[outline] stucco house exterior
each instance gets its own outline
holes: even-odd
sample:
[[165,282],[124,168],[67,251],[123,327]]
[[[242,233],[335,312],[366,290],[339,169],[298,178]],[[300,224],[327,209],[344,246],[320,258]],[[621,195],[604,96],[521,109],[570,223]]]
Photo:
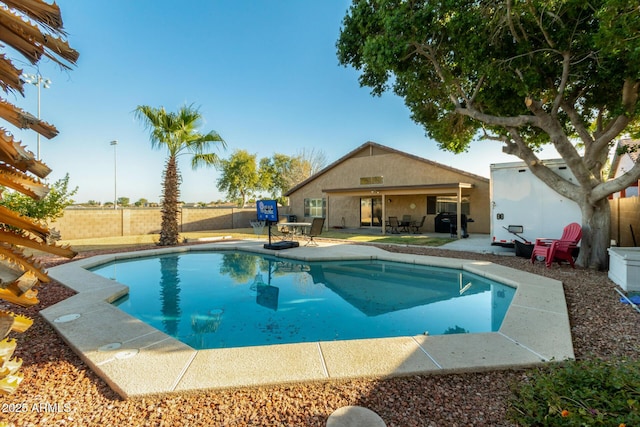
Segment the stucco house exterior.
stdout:
[[373,142],[366,142],[290,190],[284,195],[289,197],[290,213],[297,216],[298,221],[324,216],[326,228],[379,228],[383,234],[389,231],[387,221],[391,215],[400,218],[409,214],[414,222],[426,217],[420,232],[442,231],[436,229],[436,217],[443,212],[454,213],[453,218],[460,226],[462,213],[474,221],[468,225],[468,233],[490,233],[490,193],[489,179],[444,165]]

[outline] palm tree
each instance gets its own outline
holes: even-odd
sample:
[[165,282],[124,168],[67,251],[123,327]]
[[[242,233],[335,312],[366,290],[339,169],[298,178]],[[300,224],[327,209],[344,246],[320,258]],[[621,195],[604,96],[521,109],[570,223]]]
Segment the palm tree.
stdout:
[[167,112],[164,107],[156,108],[142,105],[137,107],[134,112],[136,118],[142,122],[149,131],[152,148],[159,148],[166,146],[168,153],[168,157],[163,175],[162,221],[159,246],[177,245],[178,241],[178,208],[180,175],[177,163],[177,157],[181,154],[192,154],[191,164],[194,170],[203,165],[208,166],[216,165],[220,159],[216,154],[207,152],[217,143],[226,149],[226,143],[218,133],[214,131],[203,134],[198,131],[202,118],[199,110],[191,105],[181,107],[177,113]]

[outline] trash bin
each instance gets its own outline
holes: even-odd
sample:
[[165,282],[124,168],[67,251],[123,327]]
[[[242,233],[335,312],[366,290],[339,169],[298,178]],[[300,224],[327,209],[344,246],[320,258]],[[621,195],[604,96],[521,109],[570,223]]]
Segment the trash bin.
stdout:
[[293,222],[293,223],[297,222],[297,216],[295,215],[287,215],[287,221],[289,222]]
[[531,258],[534,246],[534,244],[530,243],[521,242],[517,240],[514,240],[515,250],[515,255],[519,257],[530,258]]

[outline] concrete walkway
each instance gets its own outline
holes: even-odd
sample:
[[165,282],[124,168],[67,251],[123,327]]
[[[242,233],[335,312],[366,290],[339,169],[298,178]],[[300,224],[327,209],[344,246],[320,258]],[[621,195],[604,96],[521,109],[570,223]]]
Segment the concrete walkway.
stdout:
[[[511,256],[515,256],[515,249],[511,248],[506,248],[491,245],[491,236],[488,234],[481,234],[476,233],[468,235],[470,237],[459,239],[438,247],[438,249],[443,249],[481,253]],[[379,227],[362,227],[360,228],[346,229],[342,230],[346,233],[351,233],[367,235],[381,235],[381,231]],[[422,233],[417,235],[411,234],[413,236],[426,236],[434,238],[448,238],[450,234],[444,233]],[[397,236],[397,234],[388,234],[388,236]]]
[[[510,256],[515,256],[515,249],[511,248],[506,248],[499,246],[491,246],[491,237],[487,234],[471,234],[468,238],[464,238],[451,242],[439,247],[439,249],[443,249],[491,254]],[[439,235],[433,234],[434,238]]]

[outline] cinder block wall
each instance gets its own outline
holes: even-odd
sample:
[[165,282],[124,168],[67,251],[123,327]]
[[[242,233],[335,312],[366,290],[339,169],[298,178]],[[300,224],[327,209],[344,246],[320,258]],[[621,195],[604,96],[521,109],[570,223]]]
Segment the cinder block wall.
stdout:
[[[611,214],[611,238],[617,241],[618,245],[622,247],[640,246],[640,197],[630,197],[626,198],[619,198],[610,200]],[[634,235],[635,237],[635,245],[634,242]]]
[[[66,209],[63,217],[48,226],[61,232],[61,238],[65,240],[104,237],[151,234],[159,233],[161,224],[161,212],[159,208],[104,209],[87,208],[83,209]],[[183,208],[179,219],[182,232],[186,232],[241,228],[250,228],[250,221],[255,219],[256,213],[255,208],[242,208]],[[619,246],[627,247],[634,246],[632,231],[635,235],[635,246],[640,246],[640,197],[631,197],[610,200],[611,213],[611,238],[617,242]],[[289,213],[289,209],[285,207],[281,209],[282,214]]]
[[[75,239],[154,234],[159,233],[161,225],[161,208],[137,208],[113,209],[89,208],[78,209],[74,208],[64,210],[64,216],[48,226],[59,231],[62,239],[68,240]],[[179,216],[179,222],[182,232],[189,232],[224,229],[245,228],[250,227],[250,221],[256,218],[255,208],[242,209],[225,207],[226,208],[183,208]]]

